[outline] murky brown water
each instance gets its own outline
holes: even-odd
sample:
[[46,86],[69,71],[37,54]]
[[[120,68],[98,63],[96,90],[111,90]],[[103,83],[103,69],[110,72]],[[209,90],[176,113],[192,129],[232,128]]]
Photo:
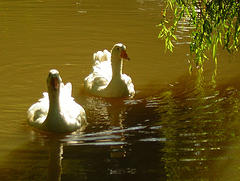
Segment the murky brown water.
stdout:
[[[240,99],[239,69],[240,65],[239,55],[230,56],[223,52],[219,52],[219,60],[216,83],[211,82],[214,67],[212,63],[206,65],[205,74],[201,76],[194,73],[189,76],[188,69],[188,50],[186,32],[188,28],[183,24],[177,37],[183,38],[177,46],[173,54],[164,53],[164,43],[157,39],[158,31],[156,27],[160,20],[163,1],[159,0],[124,0],[115,2],[108,0],[21,0],[0,0],[0,76],[0,176],[1,180],[125,180],[239,180],[240,176],[240,131],[240,117],[239,113]],[[73,94],[77,102],[81,104],[86,110],[89,124],[84,132],[71,134],[65,136],[40,134],[27,125],[26,114],[27,109],[42,96],[42,92],[46,90],[46,78],[50,68],[55,68],[59,70],[64,81],[73,83]],[[125,62],[124,71],[132,77],[137,93],[135,99],[103,99],[82,94],[83,79],[91,72],[92,55],[96,50],[110,49],[115,42],[121,42],[128,46],[128,53],[131,58],[131,62]]]

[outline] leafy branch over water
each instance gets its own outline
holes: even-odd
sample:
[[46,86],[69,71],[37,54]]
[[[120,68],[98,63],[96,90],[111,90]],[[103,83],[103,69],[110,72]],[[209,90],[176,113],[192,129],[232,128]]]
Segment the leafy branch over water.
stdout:
[[190,34],[191,41],[190,44],[190,52],[196,65],[202,69],[203,63],[208,58],[206,54],[210,49],[212,52],[212,57],[217,65],[217,59],[216,54],[217,48],[220,45],[230,53],[232,53],[239,50],[240,44],[239,40],[240,36],[240,4],[239,0],[166,0],[166,5],[163,11],[163,17],[159,25],[160,29],[159,38],[165,39],[165,48],[172,52],[174,46],[172,41],[177,40],[176,32],[179,26],[179,22],[184,18],[187,24],[192,27]]

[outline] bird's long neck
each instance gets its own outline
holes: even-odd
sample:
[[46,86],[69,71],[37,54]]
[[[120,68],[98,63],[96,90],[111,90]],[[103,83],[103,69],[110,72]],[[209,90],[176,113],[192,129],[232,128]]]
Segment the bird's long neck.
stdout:
[[59,96],[59,91],[53,92],[50,90],[48,91],[49,99],[49,108],[47,118],[45,119],[44,124],[45,128],[48,130],[56,131],[56,125],[59,125],[59,121],[62,120],[61,117],[60,111]]
[[112,60],[112,79],[119,78],[121,78],[122,72],[123,62],[121,58],[119,57],[114,57],[113,55]]
[[54,93],[50,91],[49,90],[48,96],[49,94],[49,111],[48,115],[50,116],[59,114],[60,110],[59,97],[59,91],[57,91]]

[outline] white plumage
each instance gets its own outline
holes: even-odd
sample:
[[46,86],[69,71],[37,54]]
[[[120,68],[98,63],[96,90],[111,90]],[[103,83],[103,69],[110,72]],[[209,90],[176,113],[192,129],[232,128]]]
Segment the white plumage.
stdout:
[[126,52],[126,46],[120,43],[113,45],[111,53],[107,50],[99,51],[93,55],[93,72],[85,78],[84,82],[84,86],[87,91],[92,94],[97,96],[106,97],[128,97],[128,96],[132,97],[135,93],[134,86],[130,77],[125,74],[122,74],[123,59],[130,60]]
[[28,118],[29,124],[35,127],[46,131],[59,132],[71,132],[76,130],[87,124],[86,123],[86,115],[84,109],[78,104],[74,100],[72,96],[72,84],[68,83],[64,85],[58,72],[59,71],[52,69],[54,70],[50,70],[49,75],[47,80],[48,92],[43,92],[43,98],[39,99],[39,101],[31,106],[28,110]]

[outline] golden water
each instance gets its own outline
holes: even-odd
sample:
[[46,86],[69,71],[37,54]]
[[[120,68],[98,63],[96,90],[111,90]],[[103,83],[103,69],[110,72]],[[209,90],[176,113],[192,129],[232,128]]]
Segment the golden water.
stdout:
[[[157,38],[159,30],[156,26],[160,21],[164,1],[158,0],[124,0],[115,2],[108,0],[1,0],[0,5],[0,153],[0,180],[128,180],[132,179],[147,180],[186,180],[190,179],[215,180],[238,180],[240,176],[239,108],[240,104],[239,68],[240,66],[239,55],[230,56],[223,51],[219,52],[219,59],[216,82],[211,81],[215,66],[209,62],[205,67],[205,73],[202,77],[196,74],[188,75],[188,38],[186,33],[189,29],[182,23],[178,37],[182,38],[181,43],[176,43],[174,54],[164,53],[164,43]],[[28,126],[26,112],[30,105],[37,101],[46,89],[46,78],[51,67],[59,70],[64,82],[71,82],[73,86],[73,96],[86,110],[89,124],[83,132],[66,135],[47,135],[39,133]],[[127,51],[131,61],[124,63],[124,72],[132,77],[137,93],[135,99],[102,99],[82,94],[83,79],[91,72],[92,54],[99,50],[110,49],[116,42],[123,42],[127,47]]]

